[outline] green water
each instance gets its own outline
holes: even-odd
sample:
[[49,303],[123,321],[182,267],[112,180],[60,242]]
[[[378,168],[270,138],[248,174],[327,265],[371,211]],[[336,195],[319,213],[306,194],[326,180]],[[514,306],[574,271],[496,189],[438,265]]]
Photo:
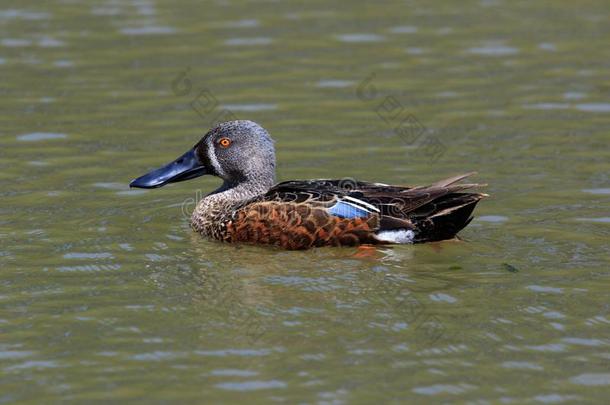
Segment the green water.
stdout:
[[[346,2],[337,7],[322,1],[59,1],[49,2],[2,0],[0,14],[0,403],[121,401],[207,403],[358,403],[387,402],[549,403],[564,402],[606,403],[610,388],[610,308],[609,304],[610,226],[610,8],[605,1]],[[347,177],[401,184],[420,184],[474,169],[492,197],[479,204],[475,221],[461,234],[465,242],[390,247],[364,254],[353,248],[291,252],[251,246],[233,246],[202,240],[190,231],[186,217],[196,199],[219,184],[215,178],[199,179],[150,191],[127,189],[132,178],[177,157],[195,143],[219,114],[227,114],[261,123],[277,141],[278,179]]]

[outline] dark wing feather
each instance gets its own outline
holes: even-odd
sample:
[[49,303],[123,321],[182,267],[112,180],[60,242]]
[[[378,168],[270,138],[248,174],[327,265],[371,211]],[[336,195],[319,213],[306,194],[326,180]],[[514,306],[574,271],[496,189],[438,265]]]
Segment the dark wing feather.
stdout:
[[[373,237],[376,231],[402,228],[415,230],[417,242],[451,238],[471,220],[470,214],[478,201],[487,195],[479,193],[465,193],[464,190],[484,186],[479,184],[455,184],[474,173],[469,173],[439,181],[429,186],[417,187],[397,186],[351,180],[334,180],[328,179],[288,181],[277,184],[267,192],[235,207],[231,231],[235,240],[277,244],[291,249],[331,244],[380,243]],[[364,218],[340,218],[330,214],[327,209],[334,203],[347,197],[363,201],[377,208],[379,212]],[[310,210],[306,214],[298,210]],[[268,214],[261,215],[261,209]],[[292,237],[296,242],[288,242]],[[345,236],[341,242],[341,235]]]
[[[465,190],[482,186],[478,184],[454,184],[473,174],[473,173],[456,176],[437,182],[430,186],[416,187],[398,186],[358,181],[347,179],[337,180],[327,179],[286,181],[278,184],[272,188],[264,195],[257,197],[255,201],[269,201],[303,203],[315,204],[332,202],[342,197],[348,196],[368,203],[379,209],[382,215],[403,219],[432,215],[437,211],[438,204],[444,201],[455,201],[454,194],[460,195],[469,193],[459,193]],[[480,198],[486,195],[475,193]]]

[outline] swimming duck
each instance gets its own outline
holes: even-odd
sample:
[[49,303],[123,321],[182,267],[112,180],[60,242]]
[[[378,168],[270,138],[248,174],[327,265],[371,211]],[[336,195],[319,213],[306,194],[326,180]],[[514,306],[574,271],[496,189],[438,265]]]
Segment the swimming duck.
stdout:
[[456,176],[422,187],[398,186],[345,179],[339,180],[320,179],[285,181],[275,185],[275,153],[273,140],[264,128],[250,120],[223,122],[209,131],[194,147],[172,162],[133,180],[129,187],[155,188],[205,175],[213,175],[222,178],[223,185],[199,201],[191,217],[192,228],[204,236],[224,242],[240,242],[273,245],[289,249],[303,249],[325,246],[353,246],[365,244],[417,243],[451,239],[472,220],[472,212],[476,205],[486,194],[462,191],[480,186],[480,184],[456,184],[473,173]]

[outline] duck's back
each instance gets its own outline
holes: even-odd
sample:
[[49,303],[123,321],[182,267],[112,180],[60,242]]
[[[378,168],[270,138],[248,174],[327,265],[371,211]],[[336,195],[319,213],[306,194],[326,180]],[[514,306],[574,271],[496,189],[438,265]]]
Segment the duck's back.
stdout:
[[223,225],[222,240],[230,242],[244,242],[275,245],[290,249],[304,249],[321,246],[353,246],[363,244],[414,243],[447,239],[452,238],[470,222],[473,209],[484,194],[461,192],[478,184],[454,184],[468,175],[454,177],[425,187],[407,187],[357,181],[351,179],[290,181],[277,184],[265,193],[233,206],[231,215]]

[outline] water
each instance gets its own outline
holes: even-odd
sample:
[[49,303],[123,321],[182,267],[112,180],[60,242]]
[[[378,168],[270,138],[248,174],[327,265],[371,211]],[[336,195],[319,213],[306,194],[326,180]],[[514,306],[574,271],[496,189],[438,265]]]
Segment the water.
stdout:
[[[334,10],[325,2],[147,2],[3,2],[0,11],[0,187],[0,333],[0,402],[132,400],[228,403],[246,399],[254,403],[431,402],[606,402],[610,381],[610,310],[608,306],[610,149],[607,2],[510,1],[348,3]],[[129,180],[180,155],[196,142],[213,120],[233,117],[253,119],[267,128],[278,142],[278,180],[343,176],[401,184],[425,183],[474,169],[492,197],[478,205],[478,217],[461,235],[467,241],[381,248],[369,253],[347,248],[292,252],[259,247],[221,245],[192,235],[186,219],[196,200],[219,183],[214,179],[199,179],[149,191],[127,189]]]

